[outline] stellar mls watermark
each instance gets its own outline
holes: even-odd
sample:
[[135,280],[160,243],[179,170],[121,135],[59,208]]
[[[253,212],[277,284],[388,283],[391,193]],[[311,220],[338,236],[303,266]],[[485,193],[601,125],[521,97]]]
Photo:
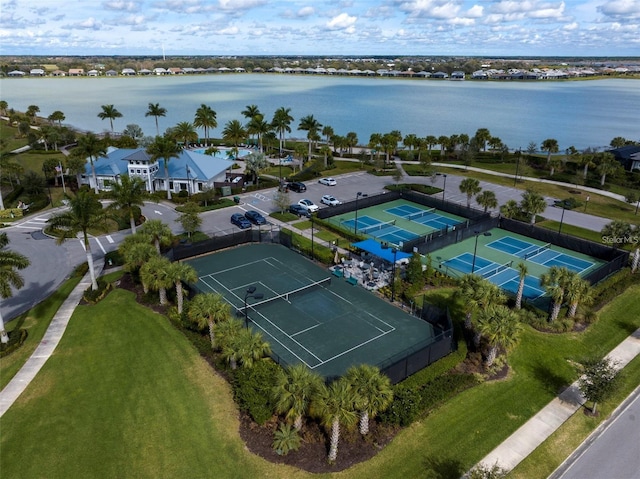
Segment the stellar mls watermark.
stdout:
[[606,244],[614,245],[627,244],[640,244],[640,235],[611,236],[606,236],[602,236],[602,242]]

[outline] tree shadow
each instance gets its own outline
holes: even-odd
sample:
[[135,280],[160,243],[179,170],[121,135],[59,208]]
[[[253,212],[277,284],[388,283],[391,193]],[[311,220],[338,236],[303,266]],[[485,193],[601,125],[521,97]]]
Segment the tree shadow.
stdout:
[[425,458],[423,462],[424,470],[424,475],[420,477],[426,479],[458,479],[467,471],[459,460],[452,458],[431,456]]
[[533,374],[540,384],[542,384],[546,389],[554,394],[558,394],[565,389],[569,385],[564,378],[555,373],[553,370],[539,363],[537,363],[533,368]]

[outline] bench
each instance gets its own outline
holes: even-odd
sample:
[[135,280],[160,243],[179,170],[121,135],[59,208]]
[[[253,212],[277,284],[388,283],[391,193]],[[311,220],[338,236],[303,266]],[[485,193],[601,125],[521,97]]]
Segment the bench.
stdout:
[[339,278],[342,278],[344,275],[343,271],[339,269],[334,269],[332,272],[333,275]]
[[356,277],[350,276],[352,277],[347,278],[346,282],[354,286],[358,284],[358,279]]

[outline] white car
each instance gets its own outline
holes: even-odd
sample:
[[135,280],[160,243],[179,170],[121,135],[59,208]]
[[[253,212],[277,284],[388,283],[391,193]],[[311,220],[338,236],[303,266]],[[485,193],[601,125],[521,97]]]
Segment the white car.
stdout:
[[329,186],[334,186],[337,184],[335,179],[333,178],[321,178],[318,183]]
[[334,197],[335,196],[329,195],[324,195],[321,199],[321,203],[322,203],[329,206],[335,206],[340,204],[343,203]]
[[315,212],[320,208],[310,200],[308,199],[301,199],[298,203],[301,207],[306,209],[307,211],[311,213]]

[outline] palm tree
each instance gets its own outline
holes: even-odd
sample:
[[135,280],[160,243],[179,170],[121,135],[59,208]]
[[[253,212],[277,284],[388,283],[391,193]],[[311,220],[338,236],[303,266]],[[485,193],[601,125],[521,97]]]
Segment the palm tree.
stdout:
[[572,271],[566,285],[566,296],[569,306],[567,317],[571,318],[575,316],[579,304],[590,304],[593,300],[592,289],[590,283],[582,278],[576,273]]
[[151,240],[158,254],[161,254],[161,246],[168,246],[173,241],[173,235],[169,226],[164,223],[160,220],[147,220],[141,227],[139,231],[140,234],[147,235]]
[[179,123],[171,129],[171,134],[175,140],[179,140],[183,143],[182,148],[188,148],[191,142],[198,142],[198,135],[193,124],[189,122],[184,121]]
[[382,150],[385,154],[385,162],[384,167],[386,167],[390,161],[391,157],[397,149],[398,142],[402,140],[402,136],[398,137],[399,131],[394,131],[382,135],[381,140],[381,146]]
[[29,123],[31,124],[35,123],[35,120],[38,112],[39,113],[40,112],[40,108],[36,105],[29,105],[25,113],[25,114],[29,119]]
[[613,173],[622,168],[620,164],[611,153],[605,152],[599,154],[599,162],[597,168],[598,173],[601,175],[601,180],[600,182],[601,186],[604,186],[606,180],[606,176]]
[[[141,233],[125,237],[118,249],[123,259],[124,264],[123,269],[135,276],[139,275],[139,269],[153,257],[158,256],[158,253],[155,248],[151,243],[151,237]],[[148,287],[146,283],[142,283],[145,295],[148,291]]]
[[526,277],[528,273],[528,269],[527,265],[523,262],[519,262],[516,267],[519,275],[519,283],[517,292],[516,296],[515,307],[517,309],[521,309],[521,305],[524,291]]
[[106,157],[107,153],[105,144],[94,133],[90,132],[85,135],[78,138],[77,146],[72,151],[72,156],[86,160],[88,158],[90,162],[94,186],[95,195],[99,193],[98,184],[94,161],[102,157]]
[[564,165],[564,163],[561,158],[551,158],[547,163],[550,169],[550,173],[549,176],[553,176],[556,171],[561,171]]
[[169,277],[175,286],[176,294],[177,310],[178,314],[182,314],[183,308],[184,293],[183,290],[183,282],[188,283],[186,284],[195,283],[198,279],[198,275],[195,269],[187,263],[177,262],[173,262],[169,270]]
[[519,339],[519,335],[523,328],[521,324],[518,320],[518,315],[503,305],[492,305],[480,311],[478,319],[478,328],[483,337],[487,339],[490,348],[486,360],[487,367],[491,367],[497,355],[498,348],[502,348],[507,352],[515,346]]
[[323,385],[323,380],[318,374],[313,372],[306,366],[300,363],[278,371],[272,393],[275,400],[277,414],[285,414],[286,421],[293,422],[294,428],[298,431],[302,430],[303,416],[308,412],[312,399]]
[[382,134],[378,133],[374,133],[370,135],[370,138],[367,146],[371,151],[371,158],[373,157],[373,153],[375,150],[376,154],[376,158],[379,151],[381,150],[382,146]]
[[174,139],[165,135],[161,137],[157,136],[151,144],[147,147],[146,151],[150,156],[152,161],[157,161],[162,159],[164,163],[165,181],[166,185],[167,197],[168,201],[172,198],[169,179],[169,167],[168,169],[169,161],[173,158],[179,158],[181,151],[181,149]]
[[496,198],[495,192],[488,190],[483,190],[476,198],[477,203],[484,208],[485,214],[489,208],[496,208],[498,205],[497,196]]
[[479,145],[480,145],[482,150],[486,152],[486,146],[488,141],[489,142],[492,138],[490,132],[487,128],[479,128],[476,132],[474,136],[474,137]]
[[279,107],[274,113],[272,121],[272,126],[278,134],[279,140],[279,146],[280,156],[282,156],[282,152],[284,140],[284,136],[285,132],[291,132],[290,124],[294,119],[290,114],[291,108]]
[[269,355],[271,351],[268,343],[264,341],[260,332],[254,332],[250,329],[243,328],[222,344],[222,355],[229,363],[233,371],[237,368],[237,364],[241,364],[244,367],[251,368],[255,362]]
[[552,153],[557,153],[559,150],[558,144],[557,140],[553,139],[547,139],[542,142],[540,149],[543,151],[547,151],[547,163],[549,163],[551,156]]
[[321,133],[323,137],[324,135],[326,144],[329,145],[332,138],[335,134],[333,127],[332,127],[328,125],[324,125],[321,132]]
[[387,408],[393,400],[393,391],[390,380],[386,375],[382,374],[378,368],[370,365],[363,364],[359,366],[353,366],[346,371],[345,378],[350,386],[352,392],[355,396],[355,406],[360,412],[360,433],[365,436],[369,431],[369,420]]
[[[24,281],[18,271],[27,268],[30,264],[30,260],[25,256],[19,253],[4,248],[10,243],[6,233],[0,233],[0,300],[8,298],[13,295],[12,287],[18,289],[24,287]],[[9,340],[5,327],[0,307],[0,342],[5,345]]]
[[354,425],[358,419],[353,398],[353,393],[348,382],[344,377],[335,381],[329,386],[323,386],[316,395],[312,404],[312,410],[315,416],[319,418],[323,426],[330,429],[330,446],[328,455],[328,459],[332,464],[337,459],[338,447],[340,436],[340,428],[341,424],[350,427]]
[[243,323],[239,320],[229,316],[228,318],[217,323],[214,332],[215,343],[219,349],[221,349],[224,357],[230,364],[231,368],[235,370],[237,367],[237,357],[234,351],[230,346],[236,340],[235,338],[245,330]]
[[247,131],[242,125],[239,120],[231,120],[226,123],[223,132],[223,138],[226,142],[231,143],[233,147],[232,151],[234,152],[235,158],[237,158],[238,154],[238,146],[246,140],[247,136]]
[[111,196],[113,200],[109,208],[113,210],[121,210],[129,215],[130,225],[132,234],[136,234],[136,220],[134,213],[137,207],[143,207],[146,194],[146,182],[141,178],[124,175],[120,177],[120,181],[116,182],[112,185]]
[[552,322],[557,318],[564,300],[566,283],[569,276],[569,270],[555,266],[552,266],[548,271],[540,276],[540,284],[546,291],[552,301],[552,309],[550,314],[549,321]]
[[217,123],[216,112],[210,107],[204,104],[202,104],[196,111],[195,117],[193,125],[198,128],[203,128],[205,136],[205,143],[207,147],[209,144],[209,130],[218,126]]
[[89,230],[98,228],[106,230],[105,223],[106,216],[102,205],[96,196],[91,192],[80,190],[77,195],[69,200],[69,209],[61,213],[54,215],[49,218],[48,222],[51,227],[58,236],[58,245],[70,238],[76,238],[79,233],[82,233],[84,247],[92,284],[92,289],[97,291],[98,287],[96,278],[93,260],[89,239]]
[[472,178],[466,178],[460,182],[459,188],[461,192],[467,195],[467,207],[470,208],[471,204],[471,198],[479,193],[482,189],[479,184],[479,180]]
[[221,295],[212,293],[197,294],[189,304],[188,311],[188,317],[193,321],[201,328],[208,326],[212,350],[216,349],[215,332],[215,324],[230,319],[230,313],[229,304],[225,301]]
[[257,138],[257,144],[259,151],[263,152],[263,137],[270,131],[271,127],[269,123],[265,121],[262,115],[258,114],[250,120],[247,126],[247,131],[252,134],[255,134]]
[[151,289],[159,292],[159,299],[160,305],[166,305],[168,301],[167,298],[167,288],[173,285],[172,279],[170,275],[171,263],[167,258],[159,256],[154,256],[140,268],[140,276],[143,283],[147,285]]
[[307,131],[308,147],[308,161],[312,160],[311,159],[311,155],[312,145],[314,140],[318,135],[319,130],[322,128],[322,124],[315,119],[313,115],[309,115],[302,118],[298,126],[299,130]]
[[506,218],[514,218],[518,216],[521,212],[519,204],[514,200],[508,200],[505,204],[500,207],[500,214]]
[[481,309],[490,304],[502,304],[506,299],[500,288],[477,274],[467,274],[460,279],[456,293],[457,297],[462,299],[465,305],[465,327],[470,330],[472,326],[472,315],[474,311]]
[[535,224],[536,215],[545,211],[547,204],[545,200],[542,196],[532,190],[528,190],[522,194],[522,200],[520,206],[521,210],[527,215],[531,217],[531,224]]
[[595,151],[590,148],[586,148],[581,154],[577,156],[577,163],[583,167],[583,179],[586,180],[588,175],[589,168],[596,166],[594,162],[595,156]]
[[109,119],[112,133],[114,131],[113,120],[117,118],[121,118],[123,115],[115,108],[113,104],[108,105],[101,105],[102,111],[97,115],[101,120]]
[[261,113],[258,106],[253,104],[251,105],[247,105],[243,111],[241,113],[245,118],[250,119],[254,118],[259,115],[261,115]]
[[159,130],[158,117],[165,117],[167,112],[166,108],[160,107],[159,103],[149,103],[147,112],[145,113],[145,117],[153,116],[155,120],[157,136],[159,136]]

